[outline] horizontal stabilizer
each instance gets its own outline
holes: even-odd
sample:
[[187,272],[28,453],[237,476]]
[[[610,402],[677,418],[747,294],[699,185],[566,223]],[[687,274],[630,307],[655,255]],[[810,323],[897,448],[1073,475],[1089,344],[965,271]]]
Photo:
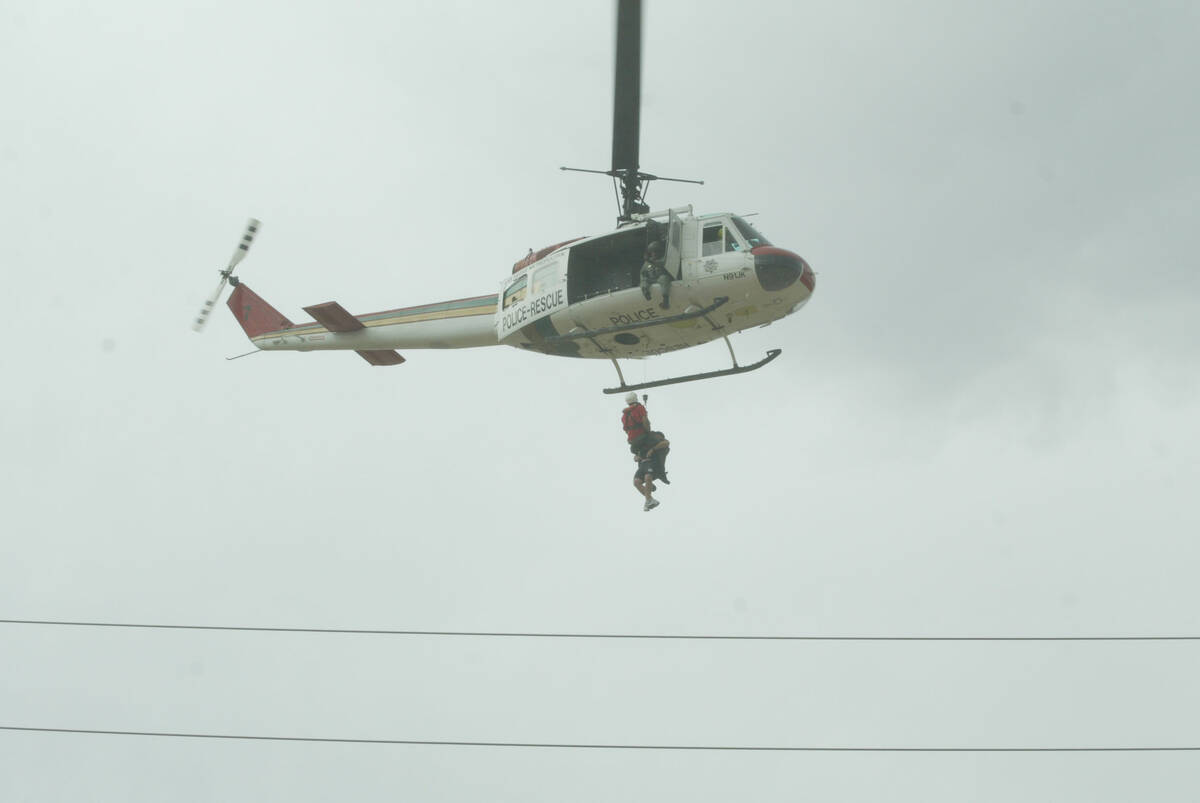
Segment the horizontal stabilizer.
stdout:
[[331,332],[348,332],[363,329],[364,325],[336,301],[332,301],[303,308],[308,313],[321,325]]
[[379,349],[381,350],[357,350],[357,353],[373,365],[378,366],[396,365],[405,362],[405,358],[397,352],[393,350]]

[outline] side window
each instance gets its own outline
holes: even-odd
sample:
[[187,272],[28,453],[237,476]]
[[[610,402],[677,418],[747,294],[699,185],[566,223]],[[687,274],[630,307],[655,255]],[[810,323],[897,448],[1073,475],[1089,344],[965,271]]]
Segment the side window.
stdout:
[[505,291],[503,299],[502,309],[507,309],[514,304],[521,302],[526,297],[527,276],[523,275]]
[[541,295],[551,284],[555,283],[558,277],[558,271],[559,265],[556,263],[539,267],[533,274],[530,288],[530,292],[534,297]]
[[721,223],[714,223],[703,226],[702,235],[702,247],[701,256],[713,256],[724,252],[724,225]]

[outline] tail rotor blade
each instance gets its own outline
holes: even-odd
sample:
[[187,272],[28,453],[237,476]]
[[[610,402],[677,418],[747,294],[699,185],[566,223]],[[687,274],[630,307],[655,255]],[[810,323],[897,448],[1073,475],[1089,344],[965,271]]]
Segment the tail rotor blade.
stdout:
[[262,223],[258,219],[250,218],[240,241],[231,258],[227,268],[220,272],[221,280],[209,298],[204,303],[193,324],[193,330],[199,332],[203,330],[224,289],[231,279],[234,269],[244,258],[257,235]]
[[203,330],[218,300],[228,281],[228,276],[224,275],[214,291],[202,307],[193,325],[193,330],[199,332]]
[[256,236],[261,225],[260,221],[250,217],[241,241],[235,250],[228,266],[230,270],[237,265],[246,255]]

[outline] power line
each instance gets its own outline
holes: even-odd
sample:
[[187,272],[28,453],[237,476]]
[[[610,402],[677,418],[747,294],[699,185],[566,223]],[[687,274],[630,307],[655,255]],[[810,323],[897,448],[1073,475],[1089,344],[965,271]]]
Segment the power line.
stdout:
[[893,747],[713,745],[526,742],[315,737],[113,730],[103,729],[57,728],[0,725],[0,730],[25,732],[223,740],[426,746],[606,750],[768,752],[860,752],[883,753],[1039,753],[1054,752],[1095,753],[1133,752],[1200,752],[1200,746],[1105,746],[1083,747]]
[[44,620],[0,619],[1,624],[103,628],[223,631],[323,634],[454,637],[577,639],[650,640],[796,641],[921,642],[1061,642],[1176,641],[1200,641],[1200,635],[1161,635],[1021,636],[894,636],[860,635],[776,635],[592,633],[570,632],[465,631],[279,627],[100,622]]

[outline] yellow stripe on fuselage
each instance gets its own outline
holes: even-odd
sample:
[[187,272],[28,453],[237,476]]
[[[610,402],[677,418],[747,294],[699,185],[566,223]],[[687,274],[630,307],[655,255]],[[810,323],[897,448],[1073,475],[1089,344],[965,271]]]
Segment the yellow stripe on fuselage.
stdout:
[[[472,306],[452,307],[436,309],[445,305],[440,304],[394,310],[355,317],[367,328],[446,319],[487,315],[493,315],[496,310],[496,296],[490,296],[480,299],[478,304]],[[299,336],[326,333],[331,331],[318,324],[310,323],[263,334],[255,338],[255,340],[278,336],[283,334]],[[452,304],[460,302],[445,302]]]

